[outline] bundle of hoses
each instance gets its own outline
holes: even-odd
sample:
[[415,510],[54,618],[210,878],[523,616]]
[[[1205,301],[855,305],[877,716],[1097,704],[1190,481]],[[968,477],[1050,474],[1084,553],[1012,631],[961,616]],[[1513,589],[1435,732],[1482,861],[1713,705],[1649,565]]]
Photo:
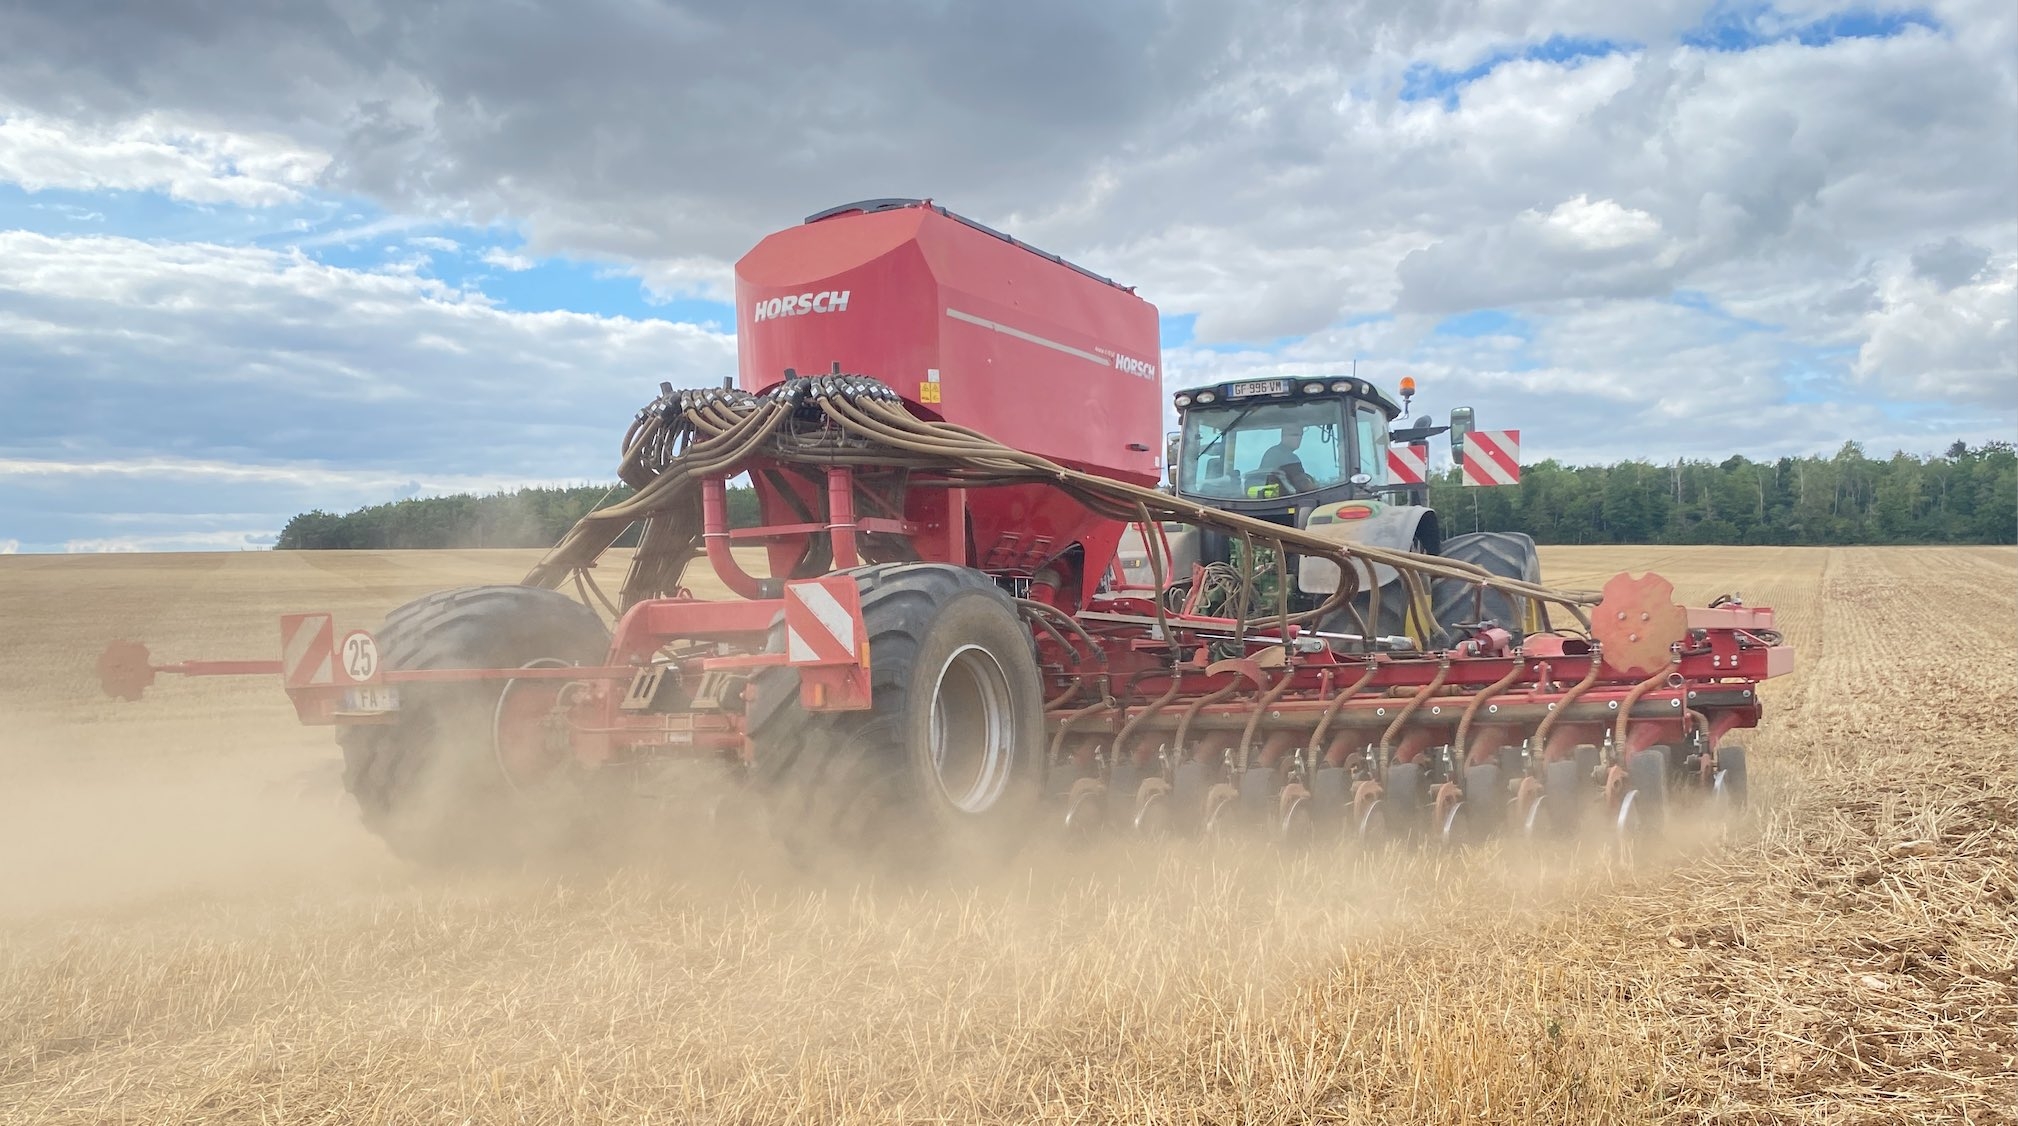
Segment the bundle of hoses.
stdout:
[[[1061,490],[1102,516],[1152,529],[1165,520],[1213,529],[1242,541],[1251,560],[1256,548],[1271,550],[1279,568],[1291,554],[1332,560],[1340,574],[1339,588],[1318,608],[1290,613],[1284,581],[1266,612],[1249,621],[1251,574],[1233,604],[1238,608],[1237,637],[1251,625],[1276,624],[1284,637],[1289,625],[1318,621],[1343,609],[1358,619],[1361,636],[1374,637],[1381,590],[1369,589],[1370,605],[1352,607],[1361,575],[1380,565],[1394,569],[1402,579],[1403,596],[1418,603],[1432,579],[1458,580],[1564,609],[1588,632],[1587,608],[1600,600],[1594,592],[1559,590],[1491,574],[1480,567],[1440,557],[1332,541],[1296,529],[1235,514],[1149,488],[1067,468],[1036,454],[1014,450],[966,427],[916,418],[888,386],[865,377],[838,374],[789,380],[761,395],[730,389],[676,390],[662,385],[662,395],[640,413],[626,435],[619,475],[635,494],[585,516],[523,581],[551,589],[585,572],[635,522],[644,525],[622,593],[623,606],[678,592],[682,573],[702,547],[701,481],[747,471],[758,458],[785,465],[841,465],[921,471],[970,487],[1040,483]],[[1180,576],[1164,576],[1160,551],[1147,553],[1159,587]]]

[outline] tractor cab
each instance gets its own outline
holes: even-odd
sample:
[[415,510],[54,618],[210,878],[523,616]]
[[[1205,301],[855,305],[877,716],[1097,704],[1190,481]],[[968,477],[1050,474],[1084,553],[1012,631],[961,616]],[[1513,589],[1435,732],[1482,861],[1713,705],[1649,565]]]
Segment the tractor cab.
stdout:
[[1176,494],[1218,508],[1303,527],[1313,510],[1336,502],[1376,497],[1386,484],[1390,425],[1402,409],[1367,382],[1350,378],[1275,378],[1229,382],[1182,391],[1173,396],[1181,424],[1168,458]]
[[[1216,508],[1303,530],[1342,543],[1437,555],[1446,549],[1438,514],[1428,506],[1428,441],[1447,432],[1459,443],[1472,424],[1470,408],[1456,408],[1447,427],[1423,418],[1396,429],[1416,391],[1412,378],[1400,381],[1401,404],[1368,382],[1349,375],[1238,380],[1187,389],[1172,396],[1180,421],[1166,448],[1168,487],[1180,497]],[[1166,526],[1159,534],[1159,552],[1167,552],[1166,572],[1181,576],[1197,565],[1224,564],[1251,575],[1251,584],[1265,593],[1287,580],[1289,605],[1298,612],[1322,605],[1342,581],[1337,569],[1319,559],[1255,557],[1221,531]],[[1392,589],[1380,611],[1382,634],[1409,634],[1428,645],[1437,628],[1429,605],[1416,606],[1412,618],[1403,593]],[[1153,577],[1148,547],[1139,531],[1124,537],[1118,562],[1123,581],[1141,587]],[[1391,588],[1397,579],[1393,568],[1374,565],[1353,579],[1356,589]],[[1363,592],[1355,604],[1370,602]]]

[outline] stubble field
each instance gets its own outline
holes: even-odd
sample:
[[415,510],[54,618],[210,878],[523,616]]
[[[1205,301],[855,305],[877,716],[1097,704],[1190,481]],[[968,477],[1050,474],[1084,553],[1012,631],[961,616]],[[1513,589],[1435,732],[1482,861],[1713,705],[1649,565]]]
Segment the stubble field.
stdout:
[[1590,587],[1624,567],[1660,569],[1691,602],[1733,589],[1777,609],[1801,670],[1767,688],[1767,726],[1750,739],[1758,817],[1731,832],[1683,834],[1666,853],[1621,863],[1598,852],[1516,846],[1370,857],[1108,844],[1080,854],[1046,848],[975,887],[810,884],[756,849],[643,859],[620,870],[455,879],[411,871],[386,857],[337,792],[329,732],[299,727],[271,681],[162,682],[137,706],[99,699],[91,663],[107,639],[141,637],[162,657],[270,657],[282,610],[329,609],[356,626],[431,588],[517,578],[531,556],[513,551],[0,558],[0,1122],[918,1122],[2018,1122],[2018,553],[2010,549],[1548,548],[1542,558],[1551,584]]

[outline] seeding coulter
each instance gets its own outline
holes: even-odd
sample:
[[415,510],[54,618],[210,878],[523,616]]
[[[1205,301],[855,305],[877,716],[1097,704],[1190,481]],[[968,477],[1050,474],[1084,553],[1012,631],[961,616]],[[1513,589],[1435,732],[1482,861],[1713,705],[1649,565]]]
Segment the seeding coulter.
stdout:
[[[765,239],[737,264],[739,378],[722,388],[662,389],[625,434],[619,471],[631,494],[583,519],[518,585],[448,590],[395,609],[377,632],[340,631],[328,613],[285,616],[279,661],[155,663],[138,643],[115,643],[99,665],[108,692],[136,699],[157,673],[278,675],[303,723],[334,725],[363,818],[404,854],[423,859],[516,853],[594,829],[625,796],[687,786],[702,773],[763,810],[770,829],[806,860],[842,855],[911,862],[1000,855],[1042,828],[1195,834],[1251,825],[1291,839],[1567,834],[1596,822],[1628,834],[1656,824],[1677,788],[1742,801],[1746,763],[1731,734],[1760,722],[1759,682],[1792,668],[1769,609],[1729,600],[1683,608],[1661,577],[1620,574],[1595,592],[1549,588],[1532,573],[1532,547],[1497,539],[1473,558],[1456,557],[1386,469],[1389,443],[1416,446],[1424,429],[1390,431],[1397,405],[1355,377],[1248,388],[1243,409],[1269,422],[1300,408],[1319,448],[1299,461],[1305,478],[1268,483],[1282,458],[1249,446],[1255,478],[1227,476],[1243,418],[1195,413],[1239,388],[1179,393],[1186,430],[1167,450],[1172,480],[1158,487],[1163,398],[1156,310],[1128,289],[923,201],[885,200],[839,207]],[[755,487],[761,522],[732,528],[726,496],[732,479]],[[686,584],[704,567],[736,598],[698,599]],[[1312,474],[1313,461],[1357,471]]]

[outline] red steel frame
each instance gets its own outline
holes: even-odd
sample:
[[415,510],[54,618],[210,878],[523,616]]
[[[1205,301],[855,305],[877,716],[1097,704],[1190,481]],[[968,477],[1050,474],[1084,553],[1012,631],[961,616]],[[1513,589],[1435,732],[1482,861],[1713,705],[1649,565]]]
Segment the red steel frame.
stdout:
[[[1399,763],[1450,744],[1461,762],[1482,762],[1548,724],[1537,758],[1554,761],[1616,733],[1625,756],[1654,744],[1677,744],[1696,731],[1713,746],[1730,731],[1759,723],[1758,681],[1790,671],[1793,653],[1774,639],[1771,609],[1737,606],[1686,610],[1687,638],[1672,664],[1651,674],[1593,665],[1587,643],[1546,634],[1532,637],[1520,656],[1506,652],[1507,634],[1486,630],[1464,652],[1339,653],[1292,626],[1284,638],[1272,622],[1247,630],[1246,658],[1211,661],[1205,641],[1227,638],[1236,622],[1169,611],[1159,617],[1170,641],[1154,640],[1149,626],[1159,620],[1155,593],[1125,586],[1081,600],[1073,589],[1033,589],[1074,617],[1074,634],[1036,632],[1039,659],[1052,693],[1047,716],[1056,757],[1090,766],[1102,756],[1147,767],[1161,755],[1272,765],[1300,746],[1312,765],[1343,765],[1381,746]],[[749,762],[753,756],[736,699],[711,708],[661,708],[653,696],[667,680],[689,689],[721,676],[735,690],[753,670],[787,664],[800,668],[803,706],[820,711],[870,707],[869,651],[853,580],[842,575],[781,582],[751,576],[728,550],[735,539],[787,546],[772,561],[795,566],[811,536],[831,535],[836,569],[856,564],[859,532],[907,533],[918,521],[858,518],[851,469],[826,470],[824,519],[730,530],[719,478],[703,485],[706,557],[740,600],[656,599],[637,603],[616,622],[609,658],[597,667],[498,669],[371,670],[365,677],[349,675],[326,615],[288,615],[282,637],[328,638],[330,661],[294,645],[292,666],[283,661],[194,661],[152,666],[139,646],[107,650],[100,673],[114,695],[137,695],[158,671],[187,675],[280,675],[304,724],[388,723],[396,712],[360,702],[359,689],[484,680],[552,686],[540,700],[567,713],[568,746],[548,748],[591,766],[646,754],[691,754]],[[819,586],[846,608],[856,641],[798,658],[767,649],[774,628],[789,624],[800,588]]]

